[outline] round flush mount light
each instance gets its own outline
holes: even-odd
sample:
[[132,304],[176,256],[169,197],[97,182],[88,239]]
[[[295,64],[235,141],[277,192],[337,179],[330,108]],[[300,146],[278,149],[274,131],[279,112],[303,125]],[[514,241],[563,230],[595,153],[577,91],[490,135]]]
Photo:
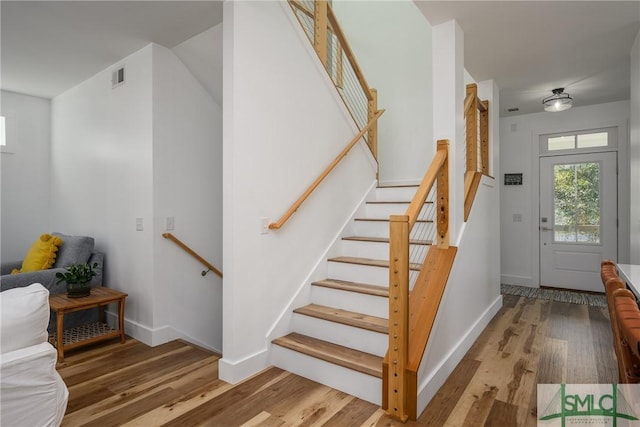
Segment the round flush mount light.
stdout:
[[563,111],[568,109],[572,107],[572,97],[568,93],[564,93],[564,88],[558,88],[552,90],[553,95],[546,98],[542,101],[545,111],[554,112]]

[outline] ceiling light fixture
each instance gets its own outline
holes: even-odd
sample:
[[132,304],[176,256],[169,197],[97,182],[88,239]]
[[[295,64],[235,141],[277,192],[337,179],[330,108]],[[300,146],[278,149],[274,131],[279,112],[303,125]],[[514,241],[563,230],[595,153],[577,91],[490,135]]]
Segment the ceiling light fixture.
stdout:
[[573,98],[567,93],[564,93],[564,88],[558,88],[552,90],[553,95],[546,98],[542,101],[545,111],[554,112],[563,111],[568,109],[572,107]]

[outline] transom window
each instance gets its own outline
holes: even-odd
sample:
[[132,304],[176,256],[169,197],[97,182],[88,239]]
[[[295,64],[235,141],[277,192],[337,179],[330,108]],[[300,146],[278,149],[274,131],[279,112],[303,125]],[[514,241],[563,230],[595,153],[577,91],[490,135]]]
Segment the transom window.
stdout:
[[617,146],[617,128],[600,129],[574,132],[569,132],[560,134],[542,135],[540,138],[540,153],[556,154],[579,151],[601,151],[612,148]]

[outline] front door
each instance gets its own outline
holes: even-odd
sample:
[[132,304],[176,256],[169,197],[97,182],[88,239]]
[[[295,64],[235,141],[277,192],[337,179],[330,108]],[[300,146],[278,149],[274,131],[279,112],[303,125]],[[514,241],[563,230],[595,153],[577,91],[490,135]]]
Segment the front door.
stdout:
[[601,292],[603,288],[600,277],[600,264],[603,259],[617,259],[617,156],[615,152],[540,157],[540,216],[539,220],[540,240],[540,285],[544,286]]

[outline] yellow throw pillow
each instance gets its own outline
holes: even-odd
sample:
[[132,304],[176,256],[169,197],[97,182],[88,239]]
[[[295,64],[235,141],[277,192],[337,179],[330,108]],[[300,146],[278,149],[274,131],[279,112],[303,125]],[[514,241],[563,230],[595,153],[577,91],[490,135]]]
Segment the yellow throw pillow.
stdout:
[[11,274],[13,274],[36,271],[52,268],[55,261],[57,252],[59,247],[63,242],[61,238],[47,234],[42,234],[33,244],[24,259],[20,270],[14,269]]

